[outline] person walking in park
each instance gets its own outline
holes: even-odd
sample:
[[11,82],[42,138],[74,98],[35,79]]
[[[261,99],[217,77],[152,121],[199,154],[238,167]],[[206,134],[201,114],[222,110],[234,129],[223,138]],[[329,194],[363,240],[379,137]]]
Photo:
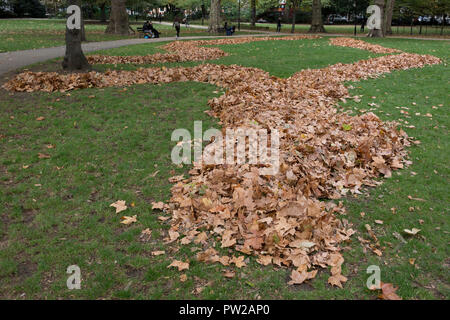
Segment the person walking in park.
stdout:
[[187,28],[191,27],[190,26],[188,19],[188,17],[187,15],[184,19],[184,21],[183,21],[186,27]]
[[178,39],[180,35],[180,23],[179,18],[175,18],[175,20],[173,24],[174,28],[175,26],[176,32],[176,39]]
[[281,32],[281,17],[278,17],[277,23],[277,27],[276,32],[279,32],[277,33]]
[[366,23],[367,23],[367,18],[365,16],[362,18],[361,31],[362,32],[364,32]]

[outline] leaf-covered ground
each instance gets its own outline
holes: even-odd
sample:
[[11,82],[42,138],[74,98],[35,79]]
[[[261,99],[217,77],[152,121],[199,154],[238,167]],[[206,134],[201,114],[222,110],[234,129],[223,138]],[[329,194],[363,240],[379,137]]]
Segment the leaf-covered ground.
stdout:
[[[145,85],[133,86],[125,90],[116,88],[90,89],[63,94],[17,94],[10,96],[2,91],[2,172],[4,214],[2,218],[2,279],[2,297],[45,297],[194,298],[374,298],[377,294],[365,288],[366,269],[369,264],[381,265],[383,282],[391,282],[400,287],[397,293],[404,298],[445,298],[448,293],[448,253],[447,248],[448,230],[446,186],[448,182],[448,158],[445,152],[435,152],[447,148],[446,91],[444,87],[447,69],[444,64],[420,69],[395,72],[379,79],[357,82],[350,93],[361,96],[359,102],[342,103],[347,108],[372,109],[384,120],[402,119],[408,121],[406,131],[423,142],[411,148],[413,164],[409,169],[401,170],[379,187],[357,198],[346,198],[347,219],[356,225],[361,236],[368,237],[365,224],[371,225],[383,248],[383,256],[379,257],[364,249],[356,239],[345,249],[343,272],[349,279],[343,289],[333,289],[326,284],[327,274],[319,273],[316,279],[298,286],[288,286],[289,274],[286,269],[275,270],[272,266],[262,267],[251,257],[246,268],[236,269],[234,278],[223,277],[221,266],[198,263],[192,250],[195,245],[174,252],[159,240],[166,227],[158,221],[159,212],[150,210],[150,202],[169,199],[167,178],[186,169],[174,167],[170,161],[170,132],[176,128],[191,128],[194,120],[213,121],[201,112],[206,109],[206,100],[220,93],[214,86],[195,83],[178,83],[159,86]],[[287,76],[304,68],[320,68],[336,62],[350,62],[376,55],[358,49],[330,47],[326,39],[285,42],[262,42],[221,47],[231,54],[212,63],[225,64],[234,63],[261,68],[274,75]],[[383,40],[378,43],[410,52],[427,53],[446,59],[447,44],[440,42],[397,41]],[[65,267],[76,263],[82,268],[83,290],[69,292],[65,286]],[[120,224],[120,218],[109,205],[118,199],[125,199],[129,205],[127,215],[138,215],[140,221],[129,226]],[[185,278],[166,268],[174,259],[191,262]],[[148,53],[147,45],[118,49],[127,55]],[[419,236],[407,237],[401,230],[415,227],[421,229]],[[144,242],[139,233],[146,228],[152,229],[151,241]],[[163,255],[152,256],[151,252],[165,250]],[[395,238],[393,233],[400,233],[405,240]]]

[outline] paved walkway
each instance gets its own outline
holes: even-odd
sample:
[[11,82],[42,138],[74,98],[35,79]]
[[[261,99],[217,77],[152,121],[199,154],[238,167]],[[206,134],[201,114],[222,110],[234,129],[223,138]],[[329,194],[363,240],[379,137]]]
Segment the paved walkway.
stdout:
[[[65,46],[46,48],[1,53],[0,54],[0,75],[33,64],[64,56],[65,52]],[[84,52],[115,48],[130,45],[156,42],[173,41],[177,39],[174,37],[162,37],[164,38],[150,39],[128,39],[111,41],[93,42],[83,43],[82,46]],[[225,36],[195,36],[190,37],[181,37],[180,39],[188,40],[197,39],[214,38],[227,37]],[[257,36],[261,34],[251,34],[247,35],[232,36],[235,37]]]

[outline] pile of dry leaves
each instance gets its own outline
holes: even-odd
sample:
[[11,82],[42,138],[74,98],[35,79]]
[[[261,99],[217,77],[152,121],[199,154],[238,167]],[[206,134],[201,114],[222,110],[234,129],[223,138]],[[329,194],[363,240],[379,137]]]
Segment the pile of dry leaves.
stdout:
[[87,57],[89,63],[94,64],[147,64],[160,63],[175,62],[198,61],[218,59],[228,54],[219,48],[203,46],[210,45],[239,44],[258,41],[287,40],[314,39],[319,38],[318,36],[304,35],[295,35],[297,36],[279,37],[252,37],[230,38],[225,38],[210,40],[182,41],[172,42],[161,47],[169,53],[159,53],[143,56],[116,56],[92,55]]
[[[158,68],[143,68],[133,71],[119,70],[121,71],[109,70],[103,73],[94,71],[85,73],[62,74],[55,72],[24,72],[17,75],[2,86],[5,90],[21,92],[33,92],[37,91],[52,92],[58,91],[63,92],[74,90],[94,87],[98,88],[126,86],[135,84],[154,83],[166,83],[184,81],[193,81],[206,82],[225,87],[233,87],[234,83],[246,81],[245,88],[254,91],[264,96],[268,94],[253,83],[258,80],[252,76],[267,78],[271,85],[277,87],[288,82],[297,81],[302,74],[311,74],[311,82],[317,82],[312,86],[325,90],[329,94],[333,95],[334,86],[330,86],[314,77],[321,77],[323,71],[334,69],[335,78],[329,80],[333,82],[339,82],[344,79],[353,80],[370,77],[393,70],[413,68],[441,62],[438,58],[431,56],[404,53],[396,56],[387,56],[361,61],[351,65],[336,64],[325,69],[305,70],[288,79],[280,79],[270,76],[265,72],[256,68],[250,68],[233,65],[228,66],[205,64],[196,67]],[[303,83],[296,83],[297,87],[288,89],[289,98],[294,97],[302,93],[305,89]],[[247,103],[258,98],[248,94],[239,98],[243,103]],[[230,114],[226,117],[234,117],[235,121],[240,121],[240,114]],[[339,70],[344,67],[353,69],[349,72]],[[344,86],[340,83],[339,90],[345,90]],[[259,114],[258,110],[254,109],[253,114]],[[321,96],[317,91],[317,99]],[[359,74],[351,74],[355,71]]]
[[143,83],[166,83],[176,81],[195,81],[211,83],[226,89],[226,93],[209,101],[211,108],[210,114],[219,118],[224,129],[229,128],[277,129],[280,134],[280,171],[272,176],[260,175],[257,165],[195,165],[187,179],[181,176],[172,177],[169,181],[175,183],[169,204],[159,207],[171,213],[170,228],[166,242],[185,244],[193,243],[202,244],[203,250],[197,254],[198,260],[242,267],[246,265],[244,254],[255,255],[260,264],[293,267],[290,284],[298,284],[315,277],[318,268],[332,267],[329,283],[340,287],[347,279],[341,273],[341,266],[344,260],[340,252],[340,244],[350,238],[354,231],[345,219],[340,220],[335,215],[346,213],[344,208],[331,202],[320,202],[321,198],[337,199],[347,193],[359,193],[361,187],[378,185],[374,178],[380,175],[390,176],[392,170],[401,168],[407,164],[405,147],[409,145],[407,134],[397,128],[395,123],[384,123],[372,113],[355,116],[339,112],[333,107],[339,99],[349,98],[344,81],[356,81],[396,70],[421,67],[441,62],[437,57],[403,53],[398,55],[384,56],[350,64],[337,64],[322,69],[301,71],[286,79],[276,78],[259,69],[233,65],[229,66],[205,64],[187,68],[150,68],[133,71],[109,71],[103,74],[93,72],[85,74],[61,75],[54,73],[22,73],[4,86],[7,90],[24,91],[60,91],[78,88],[120,86]]
[[280,151],[281,170],[276,176],[260,176],[257,166],[235,165],[196,166],[190,172],[191,178],[174,177],[170,207],[172,218],[168,241],[178,241],[182,244],[203,243],[205,250],[197,255],[199,261],[217,262],[227,265],[232,263],[239,267],[244,266],[244,255],[238,256],[218,253],[214,240],[219,240],[221,248],[231,248],[242,253],[256,255],[260,264],[294,267],[289,284],[298,284],[315,277],[317,268],[331,266],[330,284],[341,287],[346,278],[341,273],[341,266],[344,260],[340,252],[339,244],[347,240],[354,232],[344,218],[341,222],[334,214],[344,212],[344,208],[335,204],[319,202],[319,198],[338,198],[348,192],[358,193],[363,185],[373,186],[377,184],[373,179],[379,175],[390,176],[391,170],[401,168],[408,163],[404,147],[409,145],[406,133],[397,129],[395,123],[384,123],[371,113],[356,117],[337,112],[333,107],[337,100],[349,96],[343,82],[376,76],[389,71],[439,63],[439,59],[428,56],[403,54],[378,58],[346,65],[341,64],[318,70],[304,70],[287,79],[277,79],[260,70],[237,67],[209,66],[202,78],[195,74],[205,66],[193,70],[196,80],[211,82],[228,89],[225,95],[210,101],[214,116],[219,117],[224,128],[242,127],[276,129],[281,132]]
[[356,48],[373,52],[374,53],[381,53],[379,54],[388,53],[398,53],[403,51],[391,48],[387,48],[379,45],[373,44],[368,43],[364,41],[351,38],[337,37],[339,38],[331,38],[330,41],[331,44],[336,46],[349,47]]

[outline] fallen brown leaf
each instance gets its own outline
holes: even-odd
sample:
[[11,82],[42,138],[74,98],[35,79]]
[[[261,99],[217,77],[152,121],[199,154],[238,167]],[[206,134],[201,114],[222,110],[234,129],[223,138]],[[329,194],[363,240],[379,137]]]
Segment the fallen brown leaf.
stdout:
[[122,200],[117,200],[117,201],[111,204],[110,203],[110,207],[112,207],[116,208],[116,213],[118,213],[127,209],[127,206],[125,205],[126,201]]
[[178,268],[178,271],[182,271],[188,269],[189,269],[189,262],[183,262],[178,260],[174,260],[167,268],[174,267]]

